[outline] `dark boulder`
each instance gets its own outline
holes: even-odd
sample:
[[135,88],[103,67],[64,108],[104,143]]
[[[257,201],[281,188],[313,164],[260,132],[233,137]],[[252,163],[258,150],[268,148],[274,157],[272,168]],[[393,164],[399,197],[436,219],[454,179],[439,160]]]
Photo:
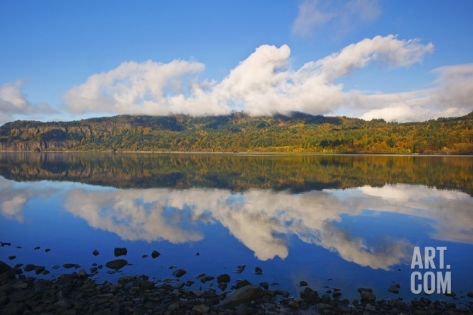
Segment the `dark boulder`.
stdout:
[[237,288],[235,289],[240,289],[240,288],[251,285],[251,283],[247,280],[241,280],[237,282],[235,287]]
[[300,294],[301,299],[310,304],[314,304],[315,303],[320,302],[320,297],[319,299],[318,293],[309,287],[306,287]]
[[222,274],[217,277],[217,282],[219,283],[223,282],[226,283],[230,282],[230,276],[227,274]]
[[0,261],[0,274],[1,274],[12,269],[12,267],[2,261]]
[[181,277],[186,274],[186,270],[182,269],[177,269],[173,272],[173,276],[180,278]]
[[127,249],[125,248],[115,248],[114,251],[114,256],[117,257],[127,255]]
[[241,304],[246,303],[259,298],[263,296],[264,292],[262,288],[258,286],[253,285],[249,285],[238,289],[228,296],[220,303],[216,307],[223,308],[233,308]]
[[113,260],[106,263],[105,265],[107,268],[117,270],[122,268],[128,264],[128,261],[124,259],[115,259],[117,260]]
[[206,276],[202,276],[200,279],[201,283],[206,283],[208,281],[214,280],[215,278],[216,277],[212,276],[204,275]]

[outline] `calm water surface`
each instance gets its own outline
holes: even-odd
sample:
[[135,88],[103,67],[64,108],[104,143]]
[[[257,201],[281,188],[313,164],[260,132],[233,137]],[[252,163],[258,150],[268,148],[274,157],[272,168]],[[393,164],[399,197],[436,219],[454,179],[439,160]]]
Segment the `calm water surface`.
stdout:
[[[128,253],[125,257],[132,265],[110,275],[104,267],[95,277],[100,281],[114,281],[124,274],[146,274],[157,279],[172,278],[172,265],[186,269],[187,273],[181,280],[195,280],[194,276],[201,273],[215,276],[228,272],[233,279],[247,279],[251,282],[280,282],[275,287],[298,295],[300,280],[306,280],[312,288],[322,293],[326,286],[342,288],[343,298],[358,298],[356,287],[373,287],[378,298],[415,297],[410,291],[411,261],[414,246],[446,246],[445,260],[451,267],[452,289],[459,296],[473,290],[473,157],[373,156],[251,156],[227,155],[76,154],[58,153],[33,154],[0,153],[0,242],[12,242],[11,246],[0,247],[0,259],[13,265],[17,263],[43,265],[52,272],[45,279],[71,270],[51,268],[55,265],[78,263],[87,271],[93,263],[104,264],[113,258],[114,247],[127,247]],[[401,284],[400,294],[396,295],[386,290],[394,282]],[[141,257],[158,250],[162,255],[155,259]],[[246,269],[240,274],[232,273],[237,265],[246,264]],[[258,276],[253,273],[255,267],[261,267],[264,274]],[[195,288],[217,284],[196,282]],[[95,248],[101,253],[96,257],[91,254]],[[12,255],[17,257],[10,262],[7,257]]]

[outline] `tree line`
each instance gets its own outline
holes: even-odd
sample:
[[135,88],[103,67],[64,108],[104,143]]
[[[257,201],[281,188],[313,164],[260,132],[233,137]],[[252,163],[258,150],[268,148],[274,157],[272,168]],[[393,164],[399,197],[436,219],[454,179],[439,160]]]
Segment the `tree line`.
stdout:
[[235,112],[230,115],[220,116],[194,117],[183,115],[155,116],[134,116],[124,115],[112,117],[95,118],[69,122],[56,122],[16,121],[0,126],[0,145],[2,150],[15,150],[19,143],[30,143],[40,151],[72,150],[77,151],[145,151],[168,152],[172,151],[227,152],[306,152],[329,153],[357,153],[428,154],[440,153],[447,154],[473,154],[473,112],[463,117],[443,118],[421,122],[405,123],[387,122],[382,119],[375,119],[368,121],[356,118],[315,116],[297,112],[290,115],[280,115],[252,117],[242,112]]

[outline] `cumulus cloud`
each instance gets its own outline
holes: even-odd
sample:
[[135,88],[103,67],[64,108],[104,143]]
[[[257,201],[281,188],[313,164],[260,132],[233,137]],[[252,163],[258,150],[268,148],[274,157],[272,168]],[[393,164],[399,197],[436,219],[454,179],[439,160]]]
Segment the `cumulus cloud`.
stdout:
[[433,51],[433,43],[422,44],[419,39],[402,40],[393,35],[387,35],[362,40],[322,59],[308,62],[298,69],[291,68],[290,49],[286,44],[278,47],[263,44],[233,69],[219,82],[206,79],[199,82],[195,76],[205,68],[202,63],[176,60],[166,64],[149,61],[141,63],[127,62],[108,72],[93,75],[83,84],[74,87],[64,95],[69,110],[76,114],[93,113],[164,115],[172,113],[183,113],[192,115],[227,114],[234,110],[242,110],[252,115],[270,115],[276,113],[286,114],[296,110],[314,114],[332,114],[338,110],[348,110],[365,119],[384,118],[388,120],[407,121],[465,114],[471,109],[472,79],[470,65],[440,68],[434,71],[439,77],[433,88],[394,94],[365,94],[360,91],[344,91],[343,85],[337,81],[358,69],[374,63],[384,64],[389,68],[410,66],[423,60],[425,56]]
[[473,109],[473,64],[463,64],[465,65],[445,66],[436,69],[432,71],[440,76],[436,81],[439,86],[436,92],[435,96],[437,99],[436,105],[443,109],[458,108],[456,109],[466,108]]
[[311,35],[313,31],[328,23],[334,23],[337,30],[343,34],[352,31],[358,24],[375,21],[381,16],[382,11],[377,0],[357,0],[339,1],[321,2],[317,0],[305,0],[300,4],[297,16],[292,26],[293,33],[304,36]]
[[14,83],[7,83],[1,86],[0,87],[0,124],[11,120],[17,117],[25,116],[29,116],[37,114],[49,113],[53,113],[57,112],[46,104],[31,104],[23,93],[22,91],[23,83],[22,81],[17,81]]
[[358,98],[351,98],[358,108],[361,118],[369,120],[375,118],[383,118],[389,121],[415,121],[433,119],[440,117],[462,116],[467,114],[473,110],[473,64],[462,64],[464,65],[446,66],[435,69],[431,72],[438,75],[433,88],[403,93],[370,95],[358,95]]

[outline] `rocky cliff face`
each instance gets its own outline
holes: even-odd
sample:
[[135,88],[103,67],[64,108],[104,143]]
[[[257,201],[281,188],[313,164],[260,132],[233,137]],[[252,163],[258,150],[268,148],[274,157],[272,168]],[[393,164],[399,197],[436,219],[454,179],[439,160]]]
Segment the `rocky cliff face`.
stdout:
[[126,123],[110,121],[84,122],[74,125],[75,122],[53,123],[44,123],[32,121],[15,121],[17,122],[8,123],[0,127],[0,151],[34,151],[56,150],[60,151],[73,150],[80,144],[82,140],[101,136],[110,135],[125,129],[130,129],[133,127],[131,123]]

